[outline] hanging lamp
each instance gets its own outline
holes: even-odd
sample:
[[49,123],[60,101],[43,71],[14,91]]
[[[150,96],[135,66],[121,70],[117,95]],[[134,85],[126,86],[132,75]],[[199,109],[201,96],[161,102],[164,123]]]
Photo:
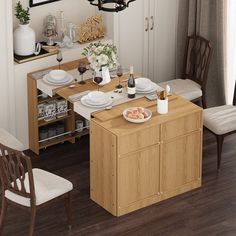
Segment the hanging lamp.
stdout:
[[128,7],[131,2],[136,1],[134,0],[128,0],[130,1],[122,0],[87,0],[89,1],[91,5],[97,6],[99,10],[109,12],[118,12],[123,10],[127,7]]

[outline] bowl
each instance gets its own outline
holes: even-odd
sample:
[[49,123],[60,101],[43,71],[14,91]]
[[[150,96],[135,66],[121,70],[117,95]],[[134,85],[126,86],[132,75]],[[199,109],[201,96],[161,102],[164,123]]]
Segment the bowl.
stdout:
[[100,91],[93,91],[88,93],[88,98],[92,101],[94,102],[103,101],[106,99],[105,93]]
[[151,80],[150,82],[150,79],[146,78],[137,78],[135,81],[136,88],[142,90],[146,89],[150,84]]
[[62,70],[53,70],[49,72],[50,77],[55,80],[59,81],[64,79],[66,76],[66,71]]
[[[128,121],[134,123],[143,123],[149,121],[152,116],[152,112],[148,109],[141,107],[132,107],[125,109],[123,112],[123,117]],[[145,114],[145,117],[143,118],[132,118],[128,115],[133,112],[138,114],[135,115],[141,114]],[[141,110],[139,113],[138,110]]]

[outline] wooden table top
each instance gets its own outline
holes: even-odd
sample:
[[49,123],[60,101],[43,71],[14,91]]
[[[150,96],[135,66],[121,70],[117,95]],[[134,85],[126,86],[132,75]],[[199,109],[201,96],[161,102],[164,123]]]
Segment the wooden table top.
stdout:
[[[197,112],[202,110],[202,108],[190,102],[183,98],[176,95],[169,96],[169,112],[165,115],[161,115],[157,113],[157,104],[156,100],[151,101],[144,97],[137,99],[115,106],[110,110],[97,111],[92,114],[93,120],[101,125],[108,130],[118,135],[123,134],[134,131],[135,132],[139,129],[141,129],[152,126],[155,124],[159,124],[167,122],[178,118],[189,113]],[[122,114],[125,109],[131,107],[136,107],[138,106],[147,108],[152,111],[152,118],[148,122],[140,124],[136,124],[128,122],[124,119]],[[97,89],[97,85],[92,82],[92,79],[86,80],[86,84],[82,85],[78,84],[73,88],[65,87],[56,92],[59,95],[69,101],[69,96],[89,90],[91,91]],[[119,82],[118,78],[113,78],[110,83],[104,86],[100,86],[100,91],[107,92],[115,89],[115,87]],[[121,79],[123,85],[126,86],[127,82],[128,75],[123,75]]]

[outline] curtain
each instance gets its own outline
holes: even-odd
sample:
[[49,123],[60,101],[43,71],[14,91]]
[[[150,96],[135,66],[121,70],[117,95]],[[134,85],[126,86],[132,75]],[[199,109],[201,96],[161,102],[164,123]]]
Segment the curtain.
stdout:
[[226,103],[228,104],[232,104],[236,75],[236,1],[234,0],[228,0],[227,5],[227,54],[227,58],[226,62],[227,68],[227,74],[225,83],[226,97]]
[[[226,64],[226,4],[228,0],[188,0],[186,3],[186,0],[180,0],[180,7],[184,7],[188,14],[186,19],[186,14],[180,13],[178,25],[179,25],[179,29],[183,28],[187,28],[187,33],[185,36],[194,34],[195,32],[205,38],[209,40],[212,46],[213,50],[213,54],[211,60],[208,77],[206,94],[207,98],[207,107],[214,106],[225,104]],[[181,40],[185,42],[183,36],[178,36],[177,49],[177,62],[183,60],[184,60],[179,57],[183,58],[183,45],[181,44]],[[187,26],[183,23],[185,19],[187,23]],[[177,71],[177,75],[180,75],[179,69]],[[176,66],[180,69],[180,63]]]

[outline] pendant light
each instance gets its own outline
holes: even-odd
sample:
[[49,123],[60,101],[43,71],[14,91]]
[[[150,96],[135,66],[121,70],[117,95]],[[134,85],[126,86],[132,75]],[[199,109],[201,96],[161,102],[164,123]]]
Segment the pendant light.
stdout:
[[109,12],[118,12],[123,10],[130,5],[128,4],[136,0],[128,0],[130,1],[122,0],[87,0],[89,1],[91,5],[97,6],[99,10]]

